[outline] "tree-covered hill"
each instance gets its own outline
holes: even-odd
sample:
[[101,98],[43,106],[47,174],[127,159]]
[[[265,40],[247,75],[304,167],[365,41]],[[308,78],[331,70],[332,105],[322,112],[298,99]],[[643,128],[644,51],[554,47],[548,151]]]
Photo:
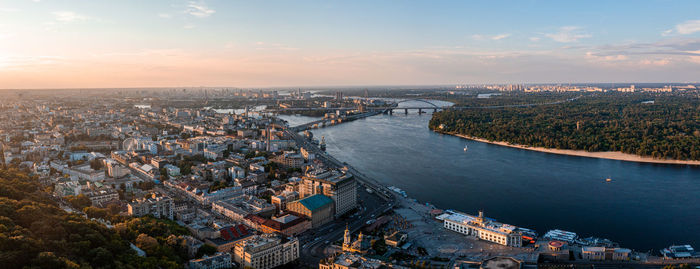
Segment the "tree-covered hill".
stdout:
[[[639,94],[600,93],[586,95],[574,101],[561,104],[526,107],[514,107],[495,109],[472,109],[443,111],[434,114],[429,125],[431,129],[440,132],[461,134],[491,140],[538,147],[594,151],[615,151],[658,158],[685,160],[700,160],[700,100],[696,94]],[[544,102],[556,100],[556,94],[526,95],[527,102],[517,101],[521,98],[516,94],[507,94],[489,99],[481,100],[473,98],[469,100],[458,100],[459,104],[472,106],[485,105],[478,102],[486,102],[490,105],[498,104],[538,102],[538,98]],[[566,99],[572,96],[563,94],[561,99]]]
[[[86,219],[80,215],[68,213],[61,209],[42,188],[36,179],[18,170],[0,170],[0,263],[3,268],[181,268],[186,256],[181,255],[182,251],[167,243],[170,234],[185,234],[186,230],[177,228],[172,223],[151,218],[129,218],[123,223],[117,224],[120,229],[109,229],[100,223]],[[154,239],[150,249],[145,250],[150,254],[147,258],[137,256],[130,247],[129,241],[139,244],[138,237]]]

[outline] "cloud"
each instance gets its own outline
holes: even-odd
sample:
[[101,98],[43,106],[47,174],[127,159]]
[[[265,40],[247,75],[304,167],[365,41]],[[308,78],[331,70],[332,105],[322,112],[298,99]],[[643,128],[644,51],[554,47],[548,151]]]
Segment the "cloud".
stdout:
[[670,64],[672,62],[668,59],[666,59],[650,60],[646,59],[641,61],[638,63],[644,66],[666,66]]
[[65,23],[71,22],[84,21],[88,19],[88,17],[83,15],[78,14],[70,11],[59,11],[55,12],[52,12],[52,13],[57,21],[62,22],[67,22]]
[[545,34],[546,37],[548,37],[557,42],[563,43],[567,43],[576,42],[580,39],[592,37],[590,34],[583,33],[579,31],[582,28],[575,26],[563,26],[565,27],[560,27],[558,32]]
[[501,40],[507,38],[511,36],[511,34],[507,33],[502,33],[504,34],[490,35],[485,35],[475,34],[471,36],[472,39],[477,40]]
[[187,6],[185,13],[186,13],[193,16],[201,18],[209,17],[211,15],[216,12],[215,10],[210,8],[203,2],[202,1],[198,2],[190,1]]
[[161,18],[170,18],[173,16],[167,13],[158,13],[157,16]]
[[5,12],[10,13],[10,12],[14,13],[15,12],[19,12],[20,10],[16,8],[10,8],[4,7],[0,7],[0,12]]
[[692,33],[700,32],[700,20],[689,20],[678,24],[672,29],[667,30],[662,33],[663,36],[667,36],[675,33],[683,35],[694,34]]
[[529,40],[533,42],[537,42],[541,40],[541,38],[539,37],[530,37]]

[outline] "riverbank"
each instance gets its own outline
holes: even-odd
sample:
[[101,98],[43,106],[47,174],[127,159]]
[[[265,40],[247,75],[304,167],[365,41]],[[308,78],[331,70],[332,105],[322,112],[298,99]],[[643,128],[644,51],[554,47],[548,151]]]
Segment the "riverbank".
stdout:
[[485,139],[454,133],[444,133],[440,132],[440,133],[459,137],[475,141],[508,147],[534,151],[554,154],[583,157],[605,159],[644,163],[664,164],[700,166],[700,161],[684,160],[678,160],[658,159],[650,157],[645,157],[637,155],[618,152],[590,152],[582,150],[572,150],[537,147],[515,144],[499,141],[490,141]]

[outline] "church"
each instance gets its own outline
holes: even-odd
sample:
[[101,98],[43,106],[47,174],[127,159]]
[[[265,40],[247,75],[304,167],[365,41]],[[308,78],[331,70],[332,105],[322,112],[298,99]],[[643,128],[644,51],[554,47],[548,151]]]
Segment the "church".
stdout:
[[361,231],[358,236],[357,240],[353,241],[352,240],[350,232],[347,226],[346,227],[342,249],[345,253],[346,252],[365,254],[371,249],[371,241],[369,238],[365,238]]

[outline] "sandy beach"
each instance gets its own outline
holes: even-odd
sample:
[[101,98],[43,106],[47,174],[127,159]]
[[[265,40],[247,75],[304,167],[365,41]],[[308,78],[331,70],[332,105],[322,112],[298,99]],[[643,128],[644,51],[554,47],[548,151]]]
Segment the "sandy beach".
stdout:
[[680,165],[689,165],[700,166],[700,161],[684,160],[680,160],[658,159],[650,157],[646,157],[619,152],[614,152],[610,151],[606,152],[591,152],[580,150],[573,150],[557,149],[527,146],[498,141],[491,141],[484,139],[453,133],[444,133],[471,140],[492,144],[509,147],[535,151],[556,154],[585,157],[607,159],[633,162]]

